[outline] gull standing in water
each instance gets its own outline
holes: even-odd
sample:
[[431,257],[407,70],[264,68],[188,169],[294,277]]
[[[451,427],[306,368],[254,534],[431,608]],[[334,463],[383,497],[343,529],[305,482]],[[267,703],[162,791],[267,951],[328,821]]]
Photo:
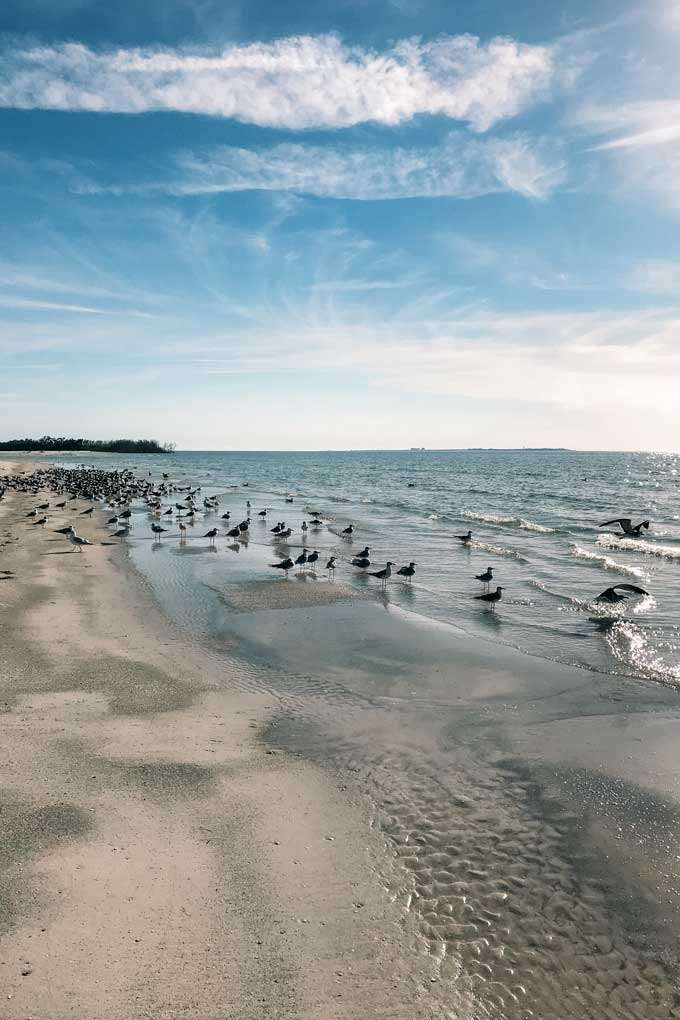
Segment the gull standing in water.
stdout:
[[318,560],[320,554],[316,550],[308,555],[307,559],[307,563],[313,568]]
[[326,565],[326,569],[328,573],[334,575],[336,567],[336,558],[338,558],[334,555],[329,558]]
[[303,551],[295,560],[295,564],[299,566],[301,571],[304,571],[304,568],[308,560],[307,550],[303,546]]
[[370,576],[374,576],[381,581],[383,587],[385,587],[391,575],[391,569],[395,564],[391,561],[387,561],[385,569],[375,572],[371,572]]
[[475,575],[475,579],[479,580],[486,588],[488,590],[489,585],[493,577],[493,572],[491,567],[489,566],[485,572],[479,575]]
[[472,533],[470,529],[466,535],[461,535],[455,536],[460,542],[466,545],[470,543],[472,539]]
[[129,528],[123,527],[113,532],[112,537],[118,537],[121,542],[129,536]]
[[293,568],[295,564],[291,558],[287,558],[278,563],[274,563],[270,564],[272,568],[283,570],[287,577],[289,570]]
[[407,580],[410,583],[415,573],[415,569],[417,565],[415,561],[411,561],[407,566],[403,566],[397,571],[398,575],[404,576]]
[[353,524],[350,523],[349,526],[344,529],[343,528],[342,535],[349,537],[353,534],[354,529]]
[[491,605],[491,611],[495,611],[495,604],[501,600],[503,588],[502,586],[498,586],[495,592],[489,592],[473,597],[477,600],[481,600]]
[[157,539],[160,544],[161,541],[161,534],[166,532],[168,530],[157,524],[153,523],[151,525],[151,529]]
[[209,545],[213,546],[215,542],[215,538],[216,538],[218,534],[218,528],[213,528],[202,537],[210,539]]

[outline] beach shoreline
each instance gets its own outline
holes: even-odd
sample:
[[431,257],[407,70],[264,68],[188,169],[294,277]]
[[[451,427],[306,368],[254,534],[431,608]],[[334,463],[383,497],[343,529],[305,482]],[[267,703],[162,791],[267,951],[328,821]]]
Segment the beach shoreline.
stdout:
[[24,521],[32,500],[11,492],[0,504],[0,565],[13,573],[0,586],[3,643],[2,710],[2,814],[5,821],[0,874],[0,1014],[5,1018],[154,1018],[426,1016],[430,963],[411,951],[414,937],[400,907],[378,881],[383,842],[367,825],[361,808],[326,770],[262,742],[274,707],[270,696],[234,689],[222,664],[162,618],[125,563],[125,548],[102,543],[101,514],[82,526],[82,534],[99,542],[78,555],[54,530],[68,521],[56,514],[44,531]]

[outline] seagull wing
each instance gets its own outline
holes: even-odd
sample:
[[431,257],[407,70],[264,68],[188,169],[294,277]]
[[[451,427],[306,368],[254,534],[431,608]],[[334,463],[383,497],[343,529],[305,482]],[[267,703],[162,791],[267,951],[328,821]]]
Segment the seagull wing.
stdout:
[[602,527],[615,524],[620,524],[622,528],[626,529],[626,525],[631,526],[631,519],[627,518],[618,518],[611,520],[607,521],[600,524],[599,527]]
[[631,592],[636,594],[649,595],[649,592],[642,588],[638,586],[625,583],[618,584],[609,589],[614,591],[618,589]]

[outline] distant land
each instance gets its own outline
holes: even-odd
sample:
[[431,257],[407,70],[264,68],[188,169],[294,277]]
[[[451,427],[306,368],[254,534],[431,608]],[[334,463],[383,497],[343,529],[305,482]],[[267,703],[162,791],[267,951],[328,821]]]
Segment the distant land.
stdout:
[[155,439],[117,439],[104,441],[74,438],[44,436],[38,439],[23,438],[0,441],[0,451],[37,452],[98,452],[146,454],[166,454],[174,451],[174,444],[169,443],[161,444]]

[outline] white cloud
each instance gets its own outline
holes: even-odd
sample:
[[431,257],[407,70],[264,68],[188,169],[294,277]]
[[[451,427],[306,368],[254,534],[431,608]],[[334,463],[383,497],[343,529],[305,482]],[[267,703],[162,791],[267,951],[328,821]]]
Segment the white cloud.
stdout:
[[600,142],[593,148],[597,151],[619,149],[629,149],[660,145],[680,139],[680,100],[648,100],[608,105],[593,104],[585,106],[579,111],[576,120],[580,126],[597,135],[615,135]]
[[286,191],[322,197],[369,200],[422,197],[452,197],[469,198],[496,192],[513,191],[529,198],[545,198],[565,177],[565,168],[560,158],[543,152],[543,146],[522,135],[501,139],[477,139],[458,132],[452,134],[439,146],[419,149],[336,148],[296,144],[283,144],[266,149],[252,150],[226,146],[203,153],[184,153],[179,156],[180,179],[157,187],[178,194],[226,192],[256,189]]
[[100,53],[78,43],[20,49],[6,48],[0,55],[4,71],[0,87],[0,106],[100,112],[139,113],[152,110],[169,110],[231,118],[258,125],[294,129],[318,127],[341,128],[368,121],[395,126],[420,114],[436,114],[468,123],[474,131],[485,131],[496,122],[516,115],[546,96],[555,77],[555,58],[550,47],[523,44],[509,38],[496,38],[484,43],[472,35],[443,36],[433,41],[403,40],[382,52],[347,46],[335,35],[290,37],[269,43],[227,46],[217,53],[151,49],[121,49]]
[[680,262],[661,259],[649,259],[637,263],[629,273],[628,286],[632,289],[655,294],[667,294],[676,296],[680,294]]

